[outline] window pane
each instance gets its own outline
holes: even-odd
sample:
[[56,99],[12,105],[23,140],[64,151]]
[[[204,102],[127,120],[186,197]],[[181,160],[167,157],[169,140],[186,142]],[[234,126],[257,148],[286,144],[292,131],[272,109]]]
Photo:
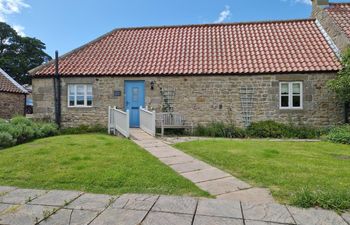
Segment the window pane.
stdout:
[[281,94],[288,94],[289,92],[289,84],[287,83],[282,83],[281,86]]
[[293,107],[300,107],[301,106],[301,102],[300,101],[301,97],[299,96],[293,96]]
[[84,105],[84,96],[77,96],[77,105]]
[[92,96],[87,96],[87,106],[92,106],[93,98]]
[[74,106],[74,96],[69,96],[69,106]]
[[301,89],[300,85],[301,87],[300,83],[294,83],[293,86],[293,94],[300,94],[301,93]]
[[138,101],[139,89],[140,88],[133,88],[132,91],[132,99],[134,102]]
[[84,85],[77,85],[77,95],[81,95],[80,96],[85,94]]
[[87,95],[92,95],[92,85],[87,85]]
[[289,97],[287,96],[281,96],[281,107],[289,107]]
[[74,90],[75,86],[74,85],[70,85],[68,86],[69,90],[69,95],[74,95],[75,93],[75,88]]

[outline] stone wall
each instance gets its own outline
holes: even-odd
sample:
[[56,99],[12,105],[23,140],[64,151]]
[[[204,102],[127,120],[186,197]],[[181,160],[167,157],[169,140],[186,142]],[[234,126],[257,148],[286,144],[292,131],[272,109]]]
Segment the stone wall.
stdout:
[[5,119],[10,119],[15,116],[18,115],[24,115],[25,99],[25,95],[23,94],[12,93],[4,92],[0,92],[0,118]]
[[[305,124],[316,126],[328,126],[343,122],[343,106],[337,102],[334,94],[330,92],[326,86],[327,80],[334,78],[336,74],[325,73],[319,74],[252,75],[240,76],[173,76],[151,77],[127,77],[123,78],[117,77],[87,77],[79,78],[68,77],[62,78],[62,120],[63,126],[76,126],[80,124],[107,124],[108,106],[116,106],[120,109],[124,109],[124,80],[145,80],[146,105],[158,112],[162,111],[163,96],[161,94],[161,89],[176,88],[174,110],[184,115],[187,119],[196,123],[206,123],[214,121],[222,121],[226,123],[234,123],[239,126],[243,126],[243,121],[240,91],[241,87],[253,87],[254,91],[253,98],[253,108],[252,121],[271,120],[288,123]],[[54,119],[53,87],[52,79],[34,78],[33,83],[34,117]],[[295,110],[279,109],[279,81],[303,81],[303,109]],[[93,84],[94,103],[92,108],[67,108],[67,84],[75,84]],[[122,96],[114,97],[114,90],[121,90]],[[155,83],[154,90],[151,90],[151,80]]]
[[350,44],[350,40],[348,37],[342,30],[334,21],[328,13],[321,7],[317,5],[317,1],[313,1],[313,5],[312,18],[314,18],[318,20],[327,33],[332,39],[338,48],[343,54],[347,48],[349,48]]

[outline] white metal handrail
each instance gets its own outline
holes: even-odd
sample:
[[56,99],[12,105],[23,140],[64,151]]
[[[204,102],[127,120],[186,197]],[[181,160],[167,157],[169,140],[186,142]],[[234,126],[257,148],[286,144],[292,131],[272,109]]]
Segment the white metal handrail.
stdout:
[[140,128],[147,133],[153,136],[155,136],[156,132],[156,112],[154,111],[148,111],[148,109],[146,108],[142,108],[142,106],[140,106]]
[[124,136],[128,138],[130,136],[129,127],[129,112],[128,110],[125,112],[116,108],[109,107],[108,116],[108,129],[109,133],[114,133],[115,135],[117,131],[118,132]]

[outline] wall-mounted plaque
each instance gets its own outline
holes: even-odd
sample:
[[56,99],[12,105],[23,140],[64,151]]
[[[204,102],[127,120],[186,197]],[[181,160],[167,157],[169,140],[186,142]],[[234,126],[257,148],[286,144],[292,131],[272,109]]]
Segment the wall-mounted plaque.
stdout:
[[114,92],[114,96],[117,97],[117,96],[121,96],[121,91],[119,90],[115,90]]

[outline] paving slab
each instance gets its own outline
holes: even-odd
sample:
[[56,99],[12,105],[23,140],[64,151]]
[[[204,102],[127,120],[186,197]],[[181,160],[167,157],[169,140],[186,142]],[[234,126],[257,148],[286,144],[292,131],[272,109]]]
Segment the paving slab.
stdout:
[[244,182],[230,176],[225,178],[198,183],[197,186],[213,195],[220,195],[236,191],[243,189],[251,188],[252,187],[248,184]]
[[212,168],[196,171],[193,172],[183,173],[181,175],[193,182],[196,183],[202,182],[219,179],[227,177],[231,177],[231,175],[216,168],[212,167]]
[[277,223],[269,222],[257,221],[249,220],[245,220],[245,225],[288,225],[290,224],[285,224]]
[[194,221],[193,225],[244,225],[242,219],[225,218],[217,217],[212,217],[196,215]]
[[68,205],[64,208],[71,209],[90,210],[99,212],[103,210],[112,203],[114,202],[114,200],[118,197],[109,196],[111,195],[95,194],[83,194]]
[[16,189],[2,196],[0,196],[0,202],[4,203],[13,204],[23,204],[29,202],[38,197],[48,192],[43,190],[25,189]]
[[186,163],[195,161],[196,160],[192,157],[185,155],[181,155],[183,156],[177,156],[165,158],[160,158],[159,160],[166,164],[167,165],[171,166],[172,165]]
[[264,204],[271,203],[275,203],[275,201],[270,192],[268,189],[260,188],[249,188],[251,189],[237,191],[229,193],[218,195],[216,199],[220,199],[237,200],[248,203]]
[[243,219],[242,215],[241,206],[239,201],[228,201],[224,200],[208,199],[200,199],[198,203],[197,212],[196,210],[196,215],[212,216],[219,217],[223,217],[234,218]]
[[280,223],[295,224],[293,219],[287,208],[285,206],[278,204],[256,204],[242,203],[243,214],[245,219],[251,220],[255,220],[269,222]]
[[96,212],[85,210],[79,210],[61,209],[47,219],[41,222],[39,225],[88,225],[98,214],[98,212]]
[[155,205],[153,206],[152,211],[165,212],[177,213],[190,214],[194,214],[197,202],[197,200],[193,198],[188,197],[168,196],[160,196]]
[[4,186],[0,186],[0,196],[1,196],[7,193],[16,189],[18,189],[16,187]]
[[121,196],[109,207],[114,208],[137,210],[143,210],[147,211],[151,209],[151,208],[157,200],[159,196],[155,195],[149,195],[131,194],[126,194]]
[[81,195],[82,193],[83,192],[73,191],[68,191],[52,190],[41,196],[35,199],[28,204],[32,204],[44,205],[55,206],[63,206],[70,202]]
[[193,216],[192,215],[180,214],[169,213],[159,212],[150,212],[142,224],[143,225],[191,225]]
[[4,204],[0,203],[0,216],[5,214],[9,211],[11,211],[17,209],[20,205]]
[[46,217],[49,216],[57,210],[57,208],[49,206],[35,205],[23,205],[18,207],[11,210],[10,210],[5,214],[0,216],[0,224],[13,225],[33,225],[37,223]]
[[108,208],[94,220],[93,221],[90,225],[139,225],[147,214],[147,211],[133,210],[124,209],[112,208]]
[[325,210],[321,209],[302,209],[294,207],[288,207],[293,217],[297,223],[299,225],[348,225],[341,216],[332,211]]
[[170,167],[174,170],[179,173],[183,173],[196,171],[210,168],[211,166],[203,162],[196,160],[195,161],[179,164],[171,165]]
[[148,151],[153,155],[157,157],[158,158],[165,158],[177,156],[185,156],[184,153],[177,151],[169,149],[165,150],[167,149],[145,149]]
[[343,219],[350,225],[350,213],[345,213],[343,214],[342,215]]

